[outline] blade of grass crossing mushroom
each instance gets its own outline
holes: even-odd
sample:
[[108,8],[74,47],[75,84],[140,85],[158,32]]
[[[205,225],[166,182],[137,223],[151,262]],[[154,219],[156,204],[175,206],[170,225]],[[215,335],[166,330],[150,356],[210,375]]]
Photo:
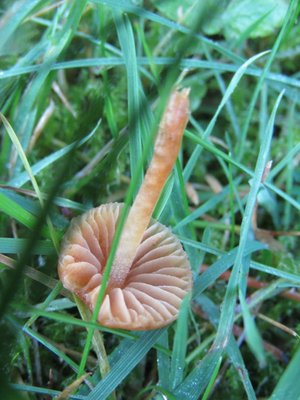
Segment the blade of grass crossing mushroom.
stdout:
[[244,153],[246,138],[247,134],[254,111],[255,106],[256,102],[265,80],[268,72],[274,60],[282,42],[289,32],[291,27],[295,22],[299,13],[300,9],[298,0],[291,0],[280,31],[274,44],[272,48],[271,53],[261,74],[250,102],[246,116],[244,125],[242,129],[241,135],[238,142],[237,151],[238,158],[239,162],[242,158]]
[[[39,305],[39,308],[32,308],[34,307],[29,308],[28,313],[33,316],[30,318],[37,318],[40,316],[69,325],[78,326],[82,328],[92,328],[96,330],[100,330],[104,332],[108,332],[114,334],[118,336],[127,338],[132,339],[137,339],[138,337],[128,331],[118,330],[110,328],[102,327],[97,323],[89,321],[85,321],[72,317],[67,316],[66,314],[62,314],[57,312],[47,311],[45,310],[53,300],[55,298],[53,294],[48,302],[46,308],[43,303]],[[28,322],[25,326],[29,326]]]
[[240,241],[234,264],[229,282],[227,288],[223,304],[219,327],[214,344],[216,348],[227,346],[228,339],[232,328],[234,317],[234,310],[238,294],[237,292],[242,274],[241,268],[243,264],[243,259],[245,256],[245,250],[251,227],[251,218],[256,202],[257,195],[261,184],[261,181],[268,158],[269,154],[272,136],[275,117],[278,108],[283,95],[283,91],[277,99],[268,124],[269,128],[261,145],[256,165],[255,172],[250,191],[248,197],[244,216],[242,221]]
[[[107,374],[110,369],[110,367],[106,351],[103,340],[102,334],[98,330],[94,330],[93,335],[92,342],[94,351],[95,351],[98,361],[100,373],[102,378]],[[91,321],[91,313],[86,304],[82,302],[80,298],[73,296],[81,316],[84,321]],[[85,364],[86,362],[88,360],[85,360]]]
[[[173,91],[170,96],[159,125],[158,134],[155,142],[153,155],[148,168],[143,182],[129,212],[111,270],[109,285],[118,287],[123,284],[134,259],[136,254],[137,248],[140,244],[145,231],[149,224],[156,204],[163,189],[165,183],[171,172],[176,161],[181,144],[182,135],[188,120],[189,112],[189,101],[188,99],[189,89],[185,89],[181,91]],[[165,156],[166,152],[168,155],[167,159]]]
[[[121,211],[116,228],[110,251],[103,274],[101,287],[99,293],[92,317],[92,322],[96,323],[109,279],[113,263],[124,226],[125,224],[130,205],[134,195],[137,191],[139,180],[139,172],[143,167],[147,152],[148,152],[153,142],[154,130],[153,130],[151,135],[148,136],[140,158],[133,173],[131,180],[125,199],[123,208]],[[87,331],[88,333],[83,351],[79,369],[78,376],[83,374],[91,344],[93,333],[93,327]]]
[[[46,218],[49,208],[53,202],[53,200],[62,181],[65,171],[65,166],[70,160],[76,148],[75,146],[73,150],[69,153],[64,161],[65,164],[58,168],[56,175],[53,181],[53,184],[49,191],[45,204],[39,215],[35,229],[32,235],[30,235],[23,252],[20,262],[16,263],[15,275],[12,278],[15,285],[17,281],[16,276],[19,277],[20,275],[20,269],[24,267],[27,262],[28,256],[30,253],[31,248],[33,248],[38,236],[37,234],[40,232],[41,226],[44,222]],[[44,302],[40,307],[47,307],[51,302],[62,290],[62,285],[60,281],[48,296]],[[38,315],[33,315],[27,322],[25,325],[28,326],[34,322]],[[6,298],[13,297],[7,290]],[[5,305],[1,308],[4,309]]]

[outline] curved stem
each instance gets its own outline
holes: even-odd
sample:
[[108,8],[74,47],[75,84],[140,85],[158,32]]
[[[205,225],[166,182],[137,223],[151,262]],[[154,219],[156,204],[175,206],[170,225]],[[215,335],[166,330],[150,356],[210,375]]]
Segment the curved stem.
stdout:
[[175,90],[171,95],[159,126],[158,134],[155,143],[153,156],[143,182],[128,215],[120,240],[110,275],[109,287],[118,287],[122,286],[130,269],[136,253],[137,248],[141,241],[144,233],[149,224],[154,209],[166,181],[176,161],[180,147],[182,138],[189,116],[189,101],[188,99],[189,89],[185,89],[180,92]]

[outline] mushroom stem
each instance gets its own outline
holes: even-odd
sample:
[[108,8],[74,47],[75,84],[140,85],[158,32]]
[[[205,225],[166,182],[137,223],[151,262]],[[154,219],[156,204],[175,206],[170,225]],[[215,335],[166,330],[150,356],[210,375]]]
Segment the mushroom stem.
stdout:
[[128,274],[136,254],[137,249],[148,226],[155,206],[158,200],[167,179],[176,161],[180,147],[182,138],[189,116],[189,89],[185,89],[181,91],[174,91],[171,95],[159,126],[158,134],[155,143],[153,156],[143,182],[128,215],[120,240],[112,267],[108,287],[122,287]]

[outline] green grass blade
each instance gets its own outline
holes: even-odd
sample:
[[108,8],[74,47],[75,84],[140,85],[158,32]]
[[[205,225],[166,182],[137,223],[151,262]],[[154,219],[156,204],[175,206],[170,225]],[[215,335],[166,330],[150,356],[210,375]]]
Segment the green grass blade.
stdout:
[[[121,66],[125,64],[123,59],[120,57],[109,57],[103,58],[89,58],[58,62],[53,64],[51,67],[51,71],[66,69],[82,68],[103,67],[110,67]],[[234,64],[202,60],[192,59],[186,59],[182,58],[179,64],[181,68],[205,70],[223,72],[223,73],[228,72],[236,73],[241,66],[238,64]],[[266,81],[269,82],[275,90],[280,92],[284,86],[287,95],[289,94],[291,99],[295,101],[299,105],[299,99],[295,95],[295,89],[300,88],[300,80],[296,78],[277,73],[268,72],[266,76]],[[40,69],[40,65],[29,65],[27,66],[17,66],[5,71],[0,71],[0,80],[31,73],[36,72]],[[153,57],[152,62],[159,66],[171,66],[179,60],[173,57]],[[262,69],[248,67],[244,74],[249,76],[260,77],[262,73]],[[137,62],[140,67],[145,66],[149,66],[150,63],[148,59],[144,57],[137,57]]]
[[[245,391],[249,400],[256,400],[256,397],[251,381],[250,382],[248,371],[244,362],[239,346],[234,337],[233,334],[231,334],[226,351],[240,378],[244,386]],[[198,304],[199,304],[208,317],[209,320],[216,329],[219,323],[220,314],[219,309],[208,297],[204,295],[200,295],[193,300]]]
[[[230,156],[225,153],[219,149],[214,145],[205,139],[203,139],[190,132],[186,130],[184,135],[196,143],[201,145],[205,149],[224,160],[240,169],[242,171],[248,174],[249,176],[254,177],[254,172],[240,163],[235,160]],[[281,198],[285,200],[298,210],[300,210],[300,206],[299,202],[288,195],[285,192],[269,182],[265,182],[264,185],[269,189],[280,196]]]
[[182,219],[177,223],[173,229],[175,231],[185,226],[190,224],[204,214],[211,210],[215,209],[216,206],[226,198],[229,193],[229,187],[226,187],[223,191],[217,194],[213,194],[213,196],[194,211],[186,217]]
[[[71,152],[76,148],[78,148],[87,142],[95,133],[101,124],[101,120],[100,119],[94,129],[83,138],[70,144],[59,150],[47,156],[30,167],[34,176],[63,157]],[[30,180],[30,177],[26,171],[20,173],[9,181],[8,185],[16,187],[21,187]]]
[[221,366],[222,361],[222,357],[220,357],[220,358],[214,369],[212,373],[211,378],[209,382],[203,395],[202,400],[206,400],[209,398],[215,382],[219,371]]
[[40,334],[27,327],[26,327],[22,330],[29,336],[37,341],[46,348],[53,354],[55,354],[58,358],[62,360],[76,372],[77,372],[79,367],[78,366],[75,362],[62,351],[60,350],[47,340],[47,338]]
[[[139,7],[129,1],[125,0],[93,0],[91,1],[97,4],[105,4],[112,8],[119,10],[123,12],[129,12],[141,17],[157,23],[160,25],[165,26],[173,30],[173,29],[186,34],[191,34],[191,30],[178,23],[163,17],[147,10],[145,8]],[[199,34],[193,33],[193,36],[199,40],[202,41],[212,48],[216,50],[230,59],[237,61],[241,61],[243,59],[226,48],[222,46],[218,43],[207,38]]]
[[298,0],[291,0],[281,29],[273,47],[270,55],[264,68],[257,84],[250,103],[241,135],[238,145],[237,152],[238,156],[238,160],[242,159],[244,152],[247,133],[253,115],[256,102],[260,91],[266,78],[268,71],[269,71],[281,44],[284,38],[287,34],[289,30],[292,25],[296,20],[299,12],[298,5]]
[[[298,284],[300,283],[300,279],[299,275],[272,267],[257,262],[251,261],[250,264],[250,268],[269,274],[276,277],[285,279],[290,280]],[[213,255],[221,256],[225,254],[225,253],[221,251],[206,244],[189,239],[179,235],[179,237],[182,243],[186,243],[190,246]],[[256,242],[249,243],[249,251],[252,252],[260,250],[266,249],[266,245],[262,243]],[[236,249],[234,249],[226,254],[231,255],[231,256],[236,253]],[[209,277],[209,273],[205,271],[201,276],[202,277],[206,276]],[[198,290],[204,290],[206,289],[201,289],[202,285],[200,285]],[[194,284],[198,285],[198,278]],[[248,251],[246,251],[244,255],[248,255]],[[233,258],[233,262],[229,266],[233,264],[234,260]],[[253,243],[255,247],[252,247]]]
[[[44,36],[47,44],[47,48],[43,54],[43,61],[36,76],[32,81],[30,86],[21,100],[18,109],[16,120],[14,126],[20,137],[20,141],[23,149],[27,149],[33,127],[27,117],[34,109],[34,103],[41,93],[41,89],[45,83],[46,79],[50,73],[52,65],[57,59],[67,44],[68,44],[77,28],[79,22],[83,11],[88,0],[83,0],[79,2],[63,3],[58,9],[54,16],[53,22],[51,26]],[[62,29],[57,29],[57,20],[61,19],[65,22]],[[17,162],[15,170],[15,173],[20,172],[21,165]],[[64,17],[68,14],[68,18]]]
[[250,312],[242,291],[240,289],[239,294],[239,298],[242,312],[243,316],[245,330],[246,336],[246,340],[248,344],[250,349],[257,360],[261,368],[266,366],[266,358],[264,350],[263,345],[262,339],[256,326],[253,317]]
[[[62,393],[60,391],[46,388],[23,384],[11,384],[10,386],[17,391],[19,391],[27,393],[34,393],[42,395],[47,395],[52,397],[53,398],[54,396],[58,396]],[[75,400],[85,400],[86,397],[82,395],[70,395],[69,398]],[[17,398],[16,400],[21,399],[19,400],[24,399],[24,396]]]
[[[25,153],[17,136],[9,123],[5,117],[0,113],[0,117],[12,142],[16,148],[18,154],[31,181],[33,187],[39,200],[41,207],[45,206],[44,205],[44,200],[42,196],[38,185],[34,175],[33,174],[29,163]],[[59,250],[58,240],[52,222],[47,215],[46,219],[51,239],[55,248],[58,254]]]
[[234,318],[234,309],[237,297],[237,290],[238,284],[244,285],[242,279],[246,279],[246,275],[242,275],[242,267],[245,254],[246,245],[249,240],[249,235],[251,228],[251,218],[256,202],[257,195],[260,187],[266,164],[268,159],[270,148],[273,130],[276,113],[283,95],[283,93],[281,93],[276,102],[274,107],[268,124],[268,128],[266,136],[262,142],[256,165],[255,172],[250,191],[248,197],[245,212],[242,223],[240,241],[231,276],[228,285],[223,305],[223,310],[221,314],[219,327],[215,341],[215,346],[219,346],[223,347],[227,342],[231,331]]
[[[158,377],[160,386],[161,386],[166,389],[169,390],[170,386],[170,357],[163,352],[159,350],[157,352],[157,361]],[[159,338],[157,343],[165,348],[169,348],[168,334],[168,330],[164,330],[164,331]]]
[[[128,107],[129,129],[130,134],[129,138],[130,158],[131,174],[132,176],[137,164],[139,155],[142,153],[142,141],[141,118],[141,101],[140,99],[141,87],[138,70],[134,37],[130,21],[127,15],[122,14],[119,10],[114,10],[114,18],[120,44],[122,49],[127,75],[128,101]],[[143,172],[141,169],[138,180],[138,187],[141,183],[143,178]]]
[[10,217],[15,219],[30,229],[33,229],[37,222],[37,218],[8,197],[4,194],[5,193],[0,192],[0,210],[6,214]]
[[179,316],[176,325],[176,329],[170,367],[170,374],[171,390],[174,389],[182,382],[184,374],[185,366],[185,358],[187,349],[188,329],[188,316],[189,308],[190,296],[186,296],[183,301],[181,305]]
[[[197,296],[200,294],[212,284],[213,284],[218,277],[234,264],[238,253],[238,248],[235,248],[222,256],[198,277],[196,278],[193,289],[193,297]],[[244,256],[247,256],[252,253],[259,250],[263,249],[264,245],[258,242],[249,242],[245,247],[244,252]]]
[[14,3],[12,8],[7,11],[10,17],[5,20],[3,17],[4,22],[1,26],[1,36],[0,51],[16,30],[21,24],[23,22],[27,15],[31,13],[34,9],[36,7],[44,2],[44,0],[23,0]]
[[[248,67],[258,59],[266,55],[270,51],[265,51],[252,57],[248,60],[237,70],[224,94],[220,103],[213,117],[202,135],[203,139],[205,139],[209,137],[215,126],[217,119],[221,112],[224,107],[228,102],[230,97],[236,88],[239,82],[245,73]],[[198,147],[195,149],[192,157],[187,164],[184,174],[185,180],[186,181],[188,180],[193,169],[196,164],[201,153],[201,149]]]
[[[22,252],[24,247],[26,243],[26,239],[16,238],[0,238],[0,253],[7,254],[18,254]],[[32,254],[48,255],[52,255],[56,254],[55,248],[53,246],[52,242],[48,240],[43,240],[45,241],[37,241],[34,248],[31,250]]]
[[174,391],[174,395],[181,400],[197,400],[201,395],[206,387],[209,383],[214,372],[219,363],[222,356],[222,351],[224,351],[220,348],[218,349],[214,349],[208,352],[208,353],[190,373],[180,386]]
[[277,175],[281,172],[283,168],[285,168],[288,164],[292,164],[293,163],[293,159],[300,151],[300,144],[299,142],[296,146],[291,149],[290,150],[281,160],[276,166],[274,166],[270,172],[270,173],[267,178],[268,181],[270,181]]
[[270,400],[278,400],[282,399],[287,400],[294,400],[300,398],[300,383],[299,376],[300,354],[300,348],[299,345],[295,354],[289,364],[287,368],[281,377],[272,394],[270,397]]
[[114,366],[104,379],[101,380],[86,398],[86,400],[105,400],[109,394],[113,392],[115,389],[141,360],[158,340],[163,331],[160,329],[143,333],[139,339],[131,344],[132,345],[128,347],[127,351]]

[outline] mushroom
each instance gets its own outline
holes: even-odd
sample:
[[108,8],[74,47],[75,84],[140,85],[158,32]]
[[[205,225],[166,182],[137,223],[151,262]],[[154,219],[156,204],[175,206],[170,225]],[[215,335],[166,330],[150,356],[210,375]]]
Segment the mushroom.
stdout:
[[[188,258],[176,236],[165,226],[151,218],[155,206],[165,183],[174,165],[180,148],[182,136],[189,117],[189,103],[188,99],[189,89],[174,91],[171,95],[163,115],[155,143],[153,156],[141,187],[129,212],[118,245],[105,294],[98,316],[99,323],[110,328],[120,328],[130,330],[147,330],[159,328],[176,320],[183,297],[191,290],[192,276]],[[119,203],[108,203],[92,209],[80,216],[73,219],[63,241],[59,259],[58,272],[64,287],[76,294],[93,310],[100,290],[102,277],[121,210],[123,205]]]

